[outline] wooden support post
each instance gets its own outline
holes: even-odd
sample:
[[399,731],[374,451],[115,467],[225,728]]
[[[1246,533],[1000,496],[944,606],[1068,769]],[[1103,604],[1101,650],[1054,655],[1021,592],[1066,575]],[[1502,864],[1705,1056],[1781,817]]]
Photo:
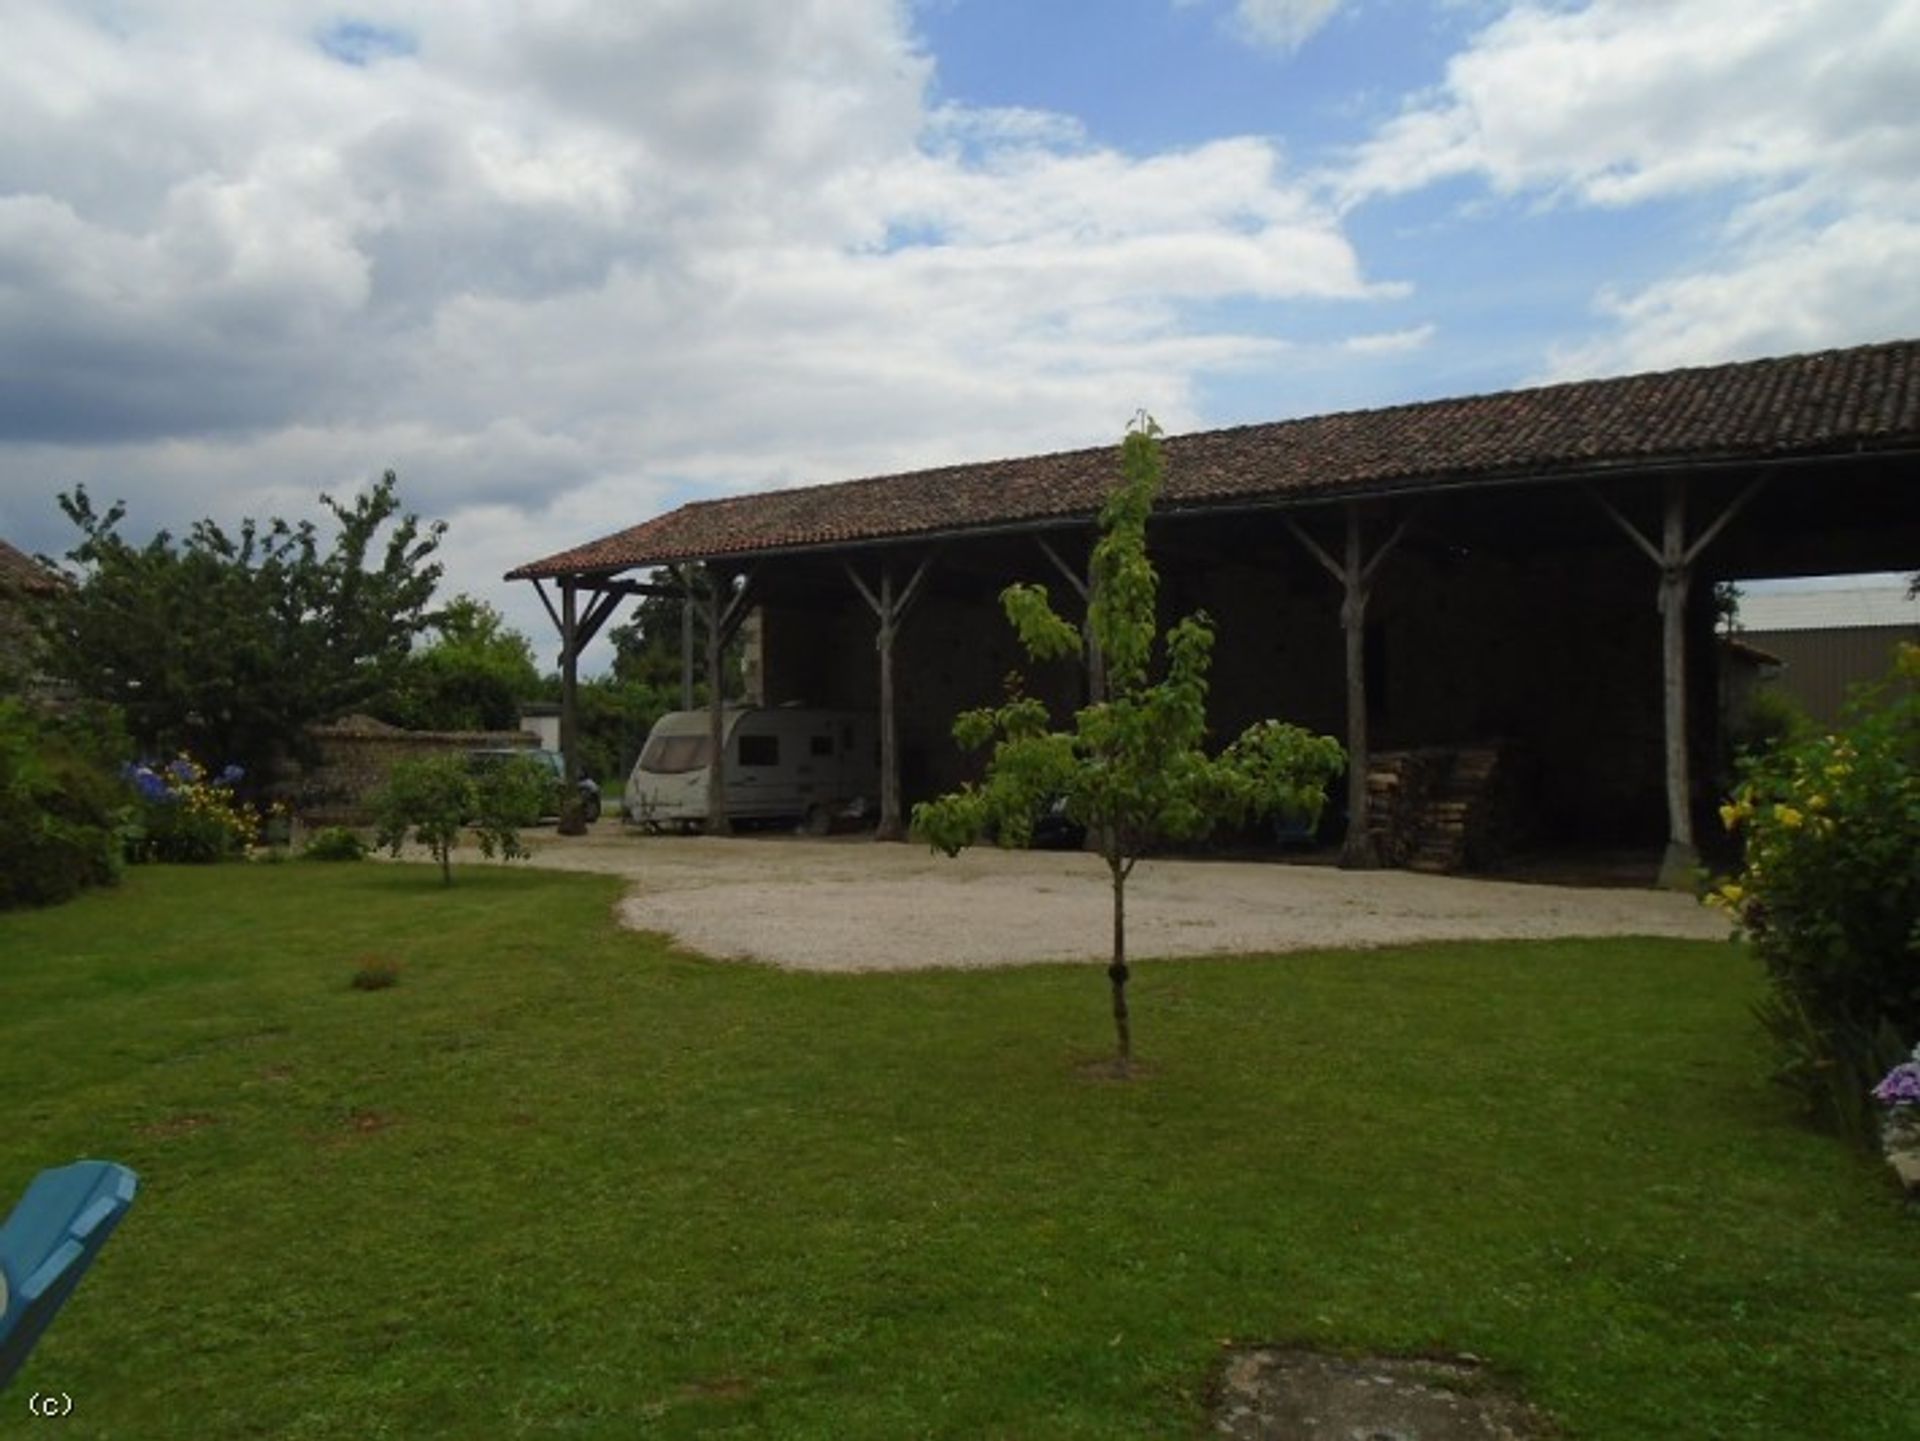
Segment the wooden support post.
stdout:
[[564,783],[557,831],[564,835],[584,835],[586,825],[578,789],[577,749],[578,725],[577,707],[578,655],[580,647],[580,630],[577,617],[577,583],[571,578],[561,579],[562,698],[560,724],[560,745],[563,761]]
[[1378,569],[1405,534],[1412,516],[1405,516],[1370,558],[1364,555],[1361,508],[1356,502],[1345,506],[1345,538],[1343,559],[1337,560],[1291,517],[1285,517],[1287,526],[1343,588],[1341,612],[1345,651],[1348,773],[1348,821],[1340,865],[1352,869],[1373,869],[1380,864],[1370,827],[1368,782],[1369,744],[1365,674],[1365,617],[1372,581]]
[[1660,886],[1676,889],[1686,887],[1698,860],[1693,834],[1687,721],[1685,620],[1690,571],[1686,554],[1685,482],[1674,476],[1667,483],[1663,514],[1659,602],[1663,625],[1663,719],[1665,739],[1665,781],[1670,835],[1659,877]]
[[587,825],[578,786],[580,775],[576,744],[578,732],[577,701],[579,656],[626,597],[646,592],[636,583],[599,579],[592,588],[593,597],[583,616],[579,610],[580,576],[560,577],[561,603],[557,610],[538,578],[534,581],[536,592],[561,637],[562,696],[560,738],[564,777],[559,832],[564,835],[583,835]]
[[1036,543],[1082,601],[1085,613],[1082,627],[1087,700],[1089,704],[1098,704],[1106,699],[1104,661],[1092,624],[1092,577],[1090,573],[1084,578],[1073,569],[1044,538],[1036,538]]
[[894,646],[901,622],[917,597],[934,558],[931,553],[921,560],[905,587],[896,597],[891,563],[882,562],[879,595],[874,594],[850,563],[845,566],[848,577],[877,617],[876,646],[878,653],[880,717],[880,813],[875,840],[902,840],[905,834],[897,739],[897,710],[894,665]]
[[1346,507],[1343,579],[1344,595],[1341,613],[1345,651],[1348,767],[1348,825],[1341,858],[1343,868],[1372,870],[1380,865],[1371,830],[1368,782],[1370,766],[1367,701],[1364,660],[1365,616],[1369,593],[1363,573],[1361,522],[1357,505]]
[[708,760],[709,773],[705,830],[708,835],[725,836],[731,829],[725,802],[724,691],[723,574],[709,564],[707,578],[709,590],[707,601],[706,667],[709,691]]
[[875,836],[876,840],[899,840],[904,838],[897,740],[897,714],[894,666],[894,645],[899,617],[896,607],[891,564],[882,564],[879,617],[876,638],[879,666],[880,736],[880,814]]
[[1594,499],[1659,569],[1658,604],[1662,619],[1662,666],[1665,781],[1669,834],[1657,882],[1668,889],[1690,889],[1698,863],[1693,827],[1687,700],[1686,612],[1693,562],[1759,490],[1762,480],[1750,482],[1690,545],[1687,539],[1685,476],[1669,476],[1663,499],[1661,542],[1657,547],[1624,515],[1595,490]]
[[732,591],[733,576],[715,563],[707,563],[708,588],[706,654],[709,694],[709,777],[705,831],[712,835],[726,835],[732,832],[725,802],[724,706],[725,702],[725,651],[746,615],[753,590],[753,574],[744,574],[739,591]]
[[694,704],[694,648],[693,637],[695,602],[693,586],[693,565],[684,563],[678,568],[682,590],[681,629],[681,710],[690,712]]

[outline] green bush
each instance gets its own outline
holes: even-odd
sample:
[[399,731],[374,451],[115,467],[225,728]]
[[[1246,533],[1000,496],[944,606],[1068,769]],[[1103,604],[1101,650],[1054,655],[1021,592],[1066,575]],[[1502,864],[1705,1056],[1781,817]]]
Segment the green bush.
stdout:
[[463,829],[472,828],[484,856],[512,860],[529,854],[517,835],[519,828],[537,823],[552,775],[532,760],[488,768],[478,775],[463,757],[444,755],[396,764],[377,802],[378,826],[375,844],[397,857],[409,839],[425,848],[441,866],[444,883],[451,884],[451,856]]
[[114,770],[111,759],[120,744],[117,724],[107,713],[83,709],[58,717],[13,700],[0,700],[0,909],[59,903],[89,886],[110,883],[118,877],[124,827],[131,799]]
[[1781,744],[1806,740],[1814,734],[1815,726],[1801,705],[1790,695],[1775,687],[1762,685],[1752,692],[1743,710],[1730,719],[1727,740],[1730,749],[1735,756],[1754,755]]
[[350,988],[367,991],[391,988],[400,982],[400,968],[398,962],[387,958],[368,956],[360,959],[350,979]]
[[1707,897],[1732,915],[1766,967],[1771,989],[1758,1014],[1776,1046],[1776,1077],[1799,1094],[1814,1118],[1863,1144],[1871,1144],[1875,1119],[1866,1091],[1920,1036],[1920,647],[1904,646],[1891,681],[1856,694],[1842,731],[1787,740],[1747,762],[1740,787],[1721,811],[1723,820],[1745,840],[1744,864]]
[[355,831],[343,826],[333,826],[321,829],[308,839],[301,853],[303,859],[331,862],[351,862],[363,860],[370,849]]

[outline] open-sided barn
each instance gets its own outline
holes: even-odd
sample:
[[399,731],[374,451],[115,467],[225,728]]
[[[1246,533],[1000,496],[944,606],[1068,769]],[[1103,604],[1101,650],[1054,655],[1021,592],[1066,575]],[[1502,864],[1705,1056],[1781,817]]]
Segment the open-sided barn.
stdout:
[[[1723,578],[1915,568],[1920,554],[1920,340],[1571,384],[1187,434],[1166,441],[1167,482],[1150,536],[1169,616],[1204,607],[1218,624],[1210,720],[1223,735],[1270,714],[1334,733],[1367,760],[1350,776],[1348,859],[1356,864],[1433,855],[1453,859],[1497,794],[1510,833],[1552,842],[1667,842],[1670,875],[1692,860],[1696,819],[1708,812],[1715,723],[1711,583]],[[885,747],[882,834],[897,834],[904,807],[969,772],[948,734],[954,712],[998,696],[1006,672],[1023,665],[994,599],[1011,580],[1047,580],[1062,596],[1081,591],[1096,513],[1117,477],[1117,446],[1106,446],[698,502],[515,569],[508,577],[537,583],[563,636],[563,670],[654,567],[706,574],[716,637],[759,609],[765,701],[880,710]],[[1083,695],[1084,673],[1064,663],[1028,686],[1065,706]]]

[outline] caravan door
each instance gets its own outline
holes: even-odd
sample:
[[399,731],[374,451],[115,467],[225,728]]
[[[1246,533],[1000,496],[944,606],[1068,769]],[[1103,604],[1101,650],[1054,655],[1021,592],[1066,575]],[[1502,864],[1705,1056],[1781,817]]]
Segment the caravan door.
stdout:
[[780,734],[757,713],[748,712],[735,731],[730,748],[726,778],[728,811],[735,816],[751,818],[782,814],[787,804],[782,793],[791,789],[783,774],[788,763]]

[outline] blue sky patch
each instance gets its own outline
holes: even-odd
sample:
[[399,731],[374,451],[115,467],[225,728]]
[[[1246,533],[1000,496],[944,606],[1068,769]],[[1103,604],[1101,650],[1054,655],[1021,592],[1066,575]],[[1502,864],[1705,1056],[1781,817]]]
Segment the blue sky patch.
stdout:
[[325,53],[342,63],[357,67],[365,67],[379,60],[412,55],[418,51],[418,39],[407,31],[359,20],[341,19],[324,28],[317,37],[317,43]]

